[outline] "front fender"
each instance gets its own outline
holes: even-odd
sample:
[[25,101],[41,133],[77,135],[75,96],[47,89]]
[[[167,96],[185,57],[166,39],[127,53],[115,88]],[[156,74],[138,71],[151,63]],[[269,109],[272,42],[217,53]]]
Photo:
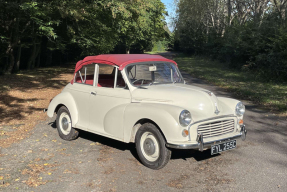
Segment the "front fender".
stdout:
[[54,114],[57,107],[57,106],[62,105],[66,106],[68,109],[70,113],[72,120],[72,125],[74,128],[78,121],[78,112],[76,104],[74,99],[72,95],[68,92],[62,92],[55,97],[54,97],[48,107],[47,114],[49,117],[53,117]]
[[181,107],[165,104],[143,103],[132,103],[126,107],[124,115],[124,141],[129,142],[134,133],[133,130],[134,125],[141,119],[148,119],[154,122],[158,125],[167,141],[187,141],[189,137],[183,137],[182,134],[183,127],[179,124],[179,115],[183,108]]
[[236,115],[235,112],[235,108],[237,104],[237,103],[241,102],[239,100],[223,97],[217,97],[219,104],[220,107],[223,113],[220,113],[224,115],[228,114],[232,114]]

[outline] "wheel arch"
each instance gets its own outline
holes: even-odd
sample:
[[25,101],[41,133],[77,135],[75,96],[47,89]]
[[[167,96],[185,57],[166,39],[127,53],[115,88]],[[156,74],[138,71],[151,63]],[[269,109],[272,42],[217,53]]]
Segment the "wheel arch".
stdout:
[[54,113],[56,113],[57,114],[60,108],[63,106],[67,108],[69,110],[64,104],[60,104],[55,108]]
[[135,137],[138,130],[142,125],[146,123],[150,123],[156,126],[156,127],[160,132],[161,133],[165,140],[166,141],[167,141],[165,136],[160,127],[158,126],[156,122],[148,118],[143,118],[139,120],[134,124],[134,125],[132,129],[132,130],[130,138],[130,142],[135,142]]
[[74,128],[78,121],[78,111],[77,106],[72,95],[68,92],[63,92],[54,97],[53,99],[50,103],[48,109],[47,114],[49,117],[53,117],[54,113],[57,113],[60,108],[60,107],[65,106],[68,110],[72,119],[72,125]]
[[182,140],[182,128],[179,124],[178,117],[183,108],[177,106],[158,103],[132,103],[125,109],[124,116],[124,142],[134,142],[134,138],[137,130],[139,129],[140,125],[146,122],[150,122],[154,124],[160,131],[167,142],[173,140]]

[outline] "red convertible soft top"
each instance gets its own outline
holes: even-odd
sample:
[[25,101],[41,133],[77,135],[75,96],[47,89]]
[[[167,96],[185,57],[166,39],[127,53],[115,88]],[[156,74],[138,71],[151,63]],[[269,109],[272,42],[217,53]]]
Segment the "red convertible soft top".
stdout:
[[104,55],[92,56],[88,56],[86,57],[82,60],[78,61],[75,68],[75,72],[77,72],[84,65],[86,65],[94,63],[101,64],[116,65],[120,68],[118,69],[121,70],[127,65],[131,63],[145,62],[154,61],[162,61],[174,63],[176,65],[177,65],[175,61],[167,59],[159,55],[141,54],[102,54]]

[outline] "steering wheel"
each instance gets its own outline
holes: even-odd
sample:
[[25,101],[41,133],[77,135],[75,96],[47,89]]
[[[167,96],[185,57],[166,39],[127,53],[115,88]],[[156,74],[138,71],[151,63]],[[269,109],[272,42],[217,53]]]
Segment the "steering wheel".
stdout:
[[141,86],[145,80],[146,79],[138,79],[132,82],[133,85],[134,83],[141,80]]

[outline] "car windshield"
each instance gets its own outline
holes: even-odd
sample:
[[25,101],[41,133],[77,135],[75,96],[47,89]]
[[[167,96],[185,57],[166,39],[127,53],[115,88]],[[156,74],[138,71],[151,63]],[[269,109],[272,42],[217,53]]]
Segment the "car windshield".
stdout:
[[150,63],[148,64],[138,64],[130,65],[127,67],[127,71],[128,77],[131,83],[135,86],[149,86],[155,84],[179,83],[180,83],[184,82],[177,67],[172,63]]

